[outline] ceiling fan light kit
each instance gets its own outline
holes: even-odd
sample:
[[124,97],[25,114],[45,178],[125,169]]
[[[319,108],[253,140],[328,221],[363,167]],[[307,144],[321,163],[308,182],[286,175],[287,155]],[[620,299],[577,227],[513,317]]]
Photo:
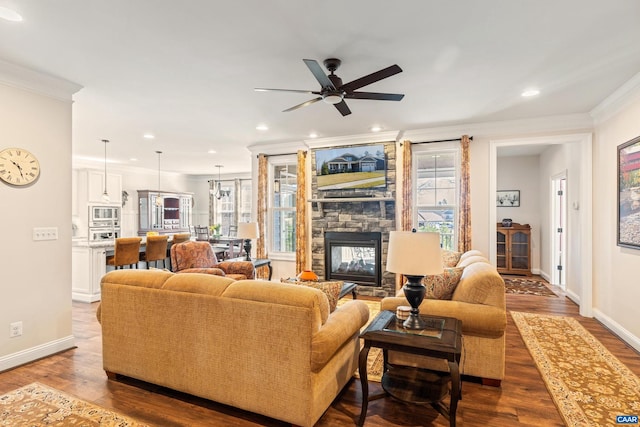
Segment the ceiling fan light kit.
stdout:
[[323,63],[330,73],[326,75],[316,60],[304,59],[303,60],[321,86],[320,91],[315,91],[284,89],[254,88],[257,91],[279,91],[303,93],[318,95],[317,97],[287,109],[284,112],[292,111],[312,104],[322,100],[326,103],[334,105],[339,112],[344,116],[352,114],[344,99],[357,99],[399,101],[405,96],[402,94],[380,93],[368,92],[356,92],[356,90],[386,78],[402,72],[402,69],[397,65],[393,65],[345,84],[342,83],[342,79],[336,75],[334,73],[341,64],[341,60],[334,58],[328,58]]

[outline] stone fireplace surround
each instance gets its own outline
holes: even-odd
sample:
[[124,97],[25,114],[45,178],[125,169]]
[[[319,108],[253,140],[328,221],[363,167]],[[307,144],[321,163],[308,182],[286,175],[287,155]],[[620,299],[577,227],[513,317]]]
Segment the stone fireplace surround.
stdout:
[[321,280],[325,278],[325,249],[324,232],[381,232],[381,255],[382,263],[381,286],[357,286],[357,294],[378,297],[395,296],[395,273],[385,272],[389,232],[396,229],[396,210],[395,206],[396,182],[396,157],[395,142],[384,143],[385,154],[387,165],[387,187],[378,189],[359,189],[318,191],[317,187],[316,174],[315,151],[311,155],[311,208],[312,270],[318,274]]

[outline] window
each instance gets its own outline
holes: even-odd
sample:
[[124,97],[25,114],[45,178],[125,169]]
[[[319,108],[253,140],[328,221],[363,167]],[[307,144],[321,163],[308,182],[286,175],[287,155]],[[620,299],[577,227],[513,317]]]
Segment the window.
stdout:
[[271,252],[293,254],[296,249],[296,219],[297,167],[296,163],[272,164],[272,169],[271,182],[272,186],[271,213]]
[[230,235],[230,227],[237,226],[237,222],[249,222],[251,219],[251,179],[242,179],[238,180],[219,180],[222,197],[219,199],[214,195],[218,188],[218,181],[214,181],[212,199],[213,212],[211,224],[220,224],[220,234],[225,235]]
[[421,149],[413,150],[414,168],[414,221],[419,231],[439,232],[442,249],[455,250],[457,245],[457,229],[459,169],[458,150],[451,149],[447,150]]

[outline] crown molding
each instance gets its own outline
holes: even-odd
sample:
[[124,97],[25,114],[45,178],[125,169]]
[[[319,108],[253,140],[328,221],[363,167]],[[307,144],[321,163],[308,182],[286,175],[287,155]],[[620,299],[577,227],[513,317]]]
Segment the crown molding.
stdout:
[[0,61],[0,83],[63,101],[72,101],[72,95],[84,87],[69,81],[1,60]]
[[458,138],[464,135],[479,137],[492,137],[509,135],[536,134],[543,132],[553,132],[593,129],[593,120],[589,114],[572,114],[568,115],[548,116],[525,119],[474,123],[410,130],[405,131],[402,135],[402,139],[416,142],[444,140]]
[[273,155],[289,153],[294,152],[298,150],[305,150],[308,148],[303,142],[297,141],[292,141],[290,142],[259,143],[251,145],[246,148],[250,151],[252,155],[264,154]]
[[304,141],[307,147],[314,149],[318,148],[342,146],[384,142],[397,141],[398,136],[402,133],[398,131],[389,131],[385,132],[381,132],[353,135],[327,138],[309,139]]
[[594,124],[599,124],[609,119],[620,111],[632,102],[640,98],[640,73],[638,73],[606,98],[591,111],[590,114],[594,121]]

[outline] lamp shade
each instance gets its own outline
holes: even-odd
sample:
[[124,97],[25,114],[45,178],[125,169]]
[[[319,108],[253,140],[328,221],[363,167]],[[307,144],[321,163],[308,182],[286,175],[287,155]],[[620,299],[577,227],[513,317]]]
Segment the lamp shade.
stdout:
[[255,222],[251,222],[247,223],[238,223],[237,236],[244,239],[253,239],[258,238],[258,224]]
[[421,276],[439,274],[443,272],[440,242],[440,233],[428,232],[402,231],[390,231],[387,255],[387,271],[408,275]]

